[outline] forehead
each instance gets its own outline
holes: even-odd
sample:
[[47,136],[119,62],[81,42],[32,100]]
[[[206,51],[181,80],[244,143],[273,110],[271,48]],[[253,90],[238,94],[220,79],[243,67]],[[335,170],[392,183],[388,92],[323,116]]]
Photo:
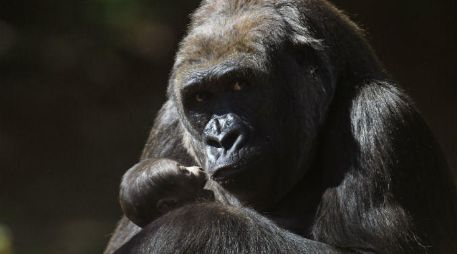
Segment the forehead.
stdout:
[[219,12],[208,15],[195,22],[188,35],[184,38],[177,56],[175,67],[176,69],[176,77],[178,78],[195,69],[203,69],[234,62],[244,65],[255,65],[256,68],[263,67],[258,65],[265,64],[266,60],[267,51],[271,44],[276,41],[279,36],[277,31],[271,27],[280,28],[281,19],[270,9],[258,7],[252,7],[228,13]]

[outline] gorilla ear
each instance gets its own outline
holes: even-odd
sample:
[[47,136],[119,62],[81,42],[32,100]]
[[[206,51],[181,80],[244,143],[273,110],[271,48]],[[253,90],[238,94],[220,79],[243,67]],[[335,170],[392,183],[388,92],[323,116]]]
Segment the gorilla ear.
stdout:
[[158,201],[156,205],[157,209],[160,214],[164,214],[177,207],[178,203],[178,200],[174,198],[163,198]]

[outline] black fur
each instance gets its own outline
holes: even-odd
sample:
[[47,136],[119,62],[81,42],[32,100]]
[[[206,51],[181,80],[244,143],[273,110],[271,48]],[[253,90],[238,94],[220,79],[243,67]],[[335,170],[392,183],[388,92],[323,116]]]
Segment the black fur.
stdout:
[[[457,196],[445,159],[428,128],[412,104],[385,72],[357,27],[329,3],[319,0],[206,0],[195,14],[188,35],[182,42],[169,84],[169,99],[160,111],[145,148],[142,159],[171,159],[183,165],[197,165],[202,167],[219,183],[208,187],[215,192],[219,203],[194,203],[170,212],[141,229],[123,217],[105,253],[173,253],[457,253]],[[209,96],[222,94],[220,87],[226,84],[225,78],[232,67],[242,68],[232,76],[236,82],[254,83],[251,89],[226,101],[216,100],[217,112],[207,105],[200,108],[189,102],[196,93],[209,92]],[[237,135],[226,149],[221,137],[234,130]],[[212,121],[235,121],[218,129],[208,123]],[[235,164],[227,170],[221,167],[220,157]],[[233,175],[225,173],[242,168]],[[230,106],[219,107],[221,102]]]

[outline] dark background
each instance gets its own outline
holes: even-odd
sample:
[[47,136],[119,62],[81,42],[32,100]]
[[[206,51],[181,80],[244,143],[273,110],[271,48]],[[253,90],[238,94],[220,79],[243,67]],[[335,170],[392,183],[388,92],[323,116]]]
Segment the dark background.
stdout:
[[[48,0],[33,1],[17,0],[0,0],[0,225],[0,247],[9,229],[15,253],[101,253],[117,220],[121,215],[117,200],[118,183],[123,172],[137,161],[157,110],[163,101],[168,75],[177,45],[184,32],[190,12],[198,6],[198,1],[180,0],[112,0],[70,1]],[[457,25],[455,0],[384,0],[334,0],[335,4],[344,10],[366,30],[370,41],[387,68],[416,102],[441,144],[451,165],[456,167],[457,125]]]

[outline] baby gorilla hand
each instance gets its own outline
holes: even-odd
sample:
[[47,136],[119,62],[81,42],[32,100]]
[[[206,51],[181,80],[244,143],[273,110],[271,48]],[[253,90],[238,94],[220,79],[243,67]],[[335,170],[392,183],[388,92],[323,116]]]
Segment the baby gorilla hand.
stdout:
[[146,225],[167,212],[188,203],[201,199],[211,199],[211,193],[203,188],[208,178],[206,174],[198,167],[185,167],[180,165],[176,161],[165,159],[155,160],[151,159],[142,161],[129,169],[123,177],[120,190],[120,203],[124,213],[132,222],[141,227]]

